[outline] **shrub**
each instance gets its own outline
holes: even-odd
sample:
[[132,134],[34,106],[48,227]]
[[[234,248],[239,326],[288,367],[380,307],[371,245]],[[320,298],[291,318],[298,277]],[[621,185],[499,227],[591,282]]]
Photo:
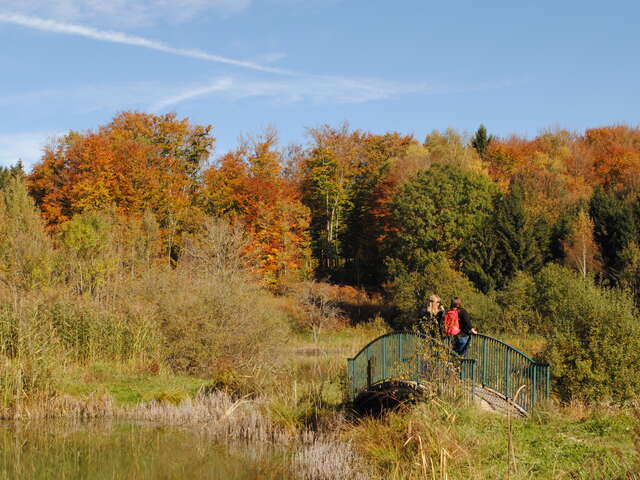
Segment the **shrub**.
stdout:
[[205,376],[213,375],[217,370],[237,369],[245,372],[265,364],[276,354],[286,334],[286,322],[274,299],[243,275],[222,281],[215,276],[194,277],[181,269],[174,272],[166,272],[163,276],[150,278],[139,287],[144,290],[136,294],[145,296],[146,308],[153,312],[163,337],[163,347],[165,360],[174,371]]
[[541,326],[548,336],[549,342],[545,356],[551,364],[557,390],[563,400],[575,399],[582,400],[594,399],[622,401],[633,399],[640,391],[640,373],[637,367],[640,363],[640,338],[637,334],[640,323],[637,318],[637,311],[630,295],[622,290],[599,288],[592,279],[583,278],[566,268],[555,265],[548,265],[536,277],[536,297],[539,302],[536,310],[544,320]]
[[176,270],[165,269],[158,275],[150,275],[135,285],[134,298],[141,299],[147,310],[153,312],[163,337],[164,360],[174,371],[203,376],[211,376],[227,371],[248,372],[270,364],[279,351],[287,331],[286,319],[275,298],[259,286],[256,279],[248,273],[247,243],[241,230],[214,219],[206,222],[202,231],[189,236],[185,243],[184,255]]
[[313,281],[306,281],[293,286],[293,292],[298,302],[298,307],[300,311],[300,319],[303,326],[312,332],[314,343],[318,343],[321,332],[323,329],[332,327],[338,324],[343,314],[337,303],[334,290],[329,284]]

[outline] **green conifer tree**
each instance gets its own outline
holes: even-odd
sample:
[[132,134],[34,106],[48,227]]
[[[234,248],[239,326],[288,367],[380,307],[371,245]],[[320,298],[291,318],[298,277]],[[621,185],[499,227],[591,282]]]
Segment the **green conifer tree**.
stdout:
[[0,189],[4,188],[9,183],[12,178],[24,179],[24,171],[23,166],[21,161],[18,161],[15,165],[7,167],[0,166]]
[[494,218],[497,250],[503,280],[508,280],[518,271],[537,273],[548,258],[548,242],[550,231],[548,223],[542,218],[534,218],[526,211],[523,189],[517,184],[513,184],[508,194],[497,202]]
[[483,124],[481,124],[475,134],[471,142],[471,144],[475,149],[481,157],[483,157],[489,144],[493,141],[493,136],[488,136],[486,128]]
[[604,266],[604,278],[616,286],[618,283],[618,277],[625,268],[626,262],[625,250],[634,239],[636,235],[637,229],[633,208],[623,197],[612,190],[605,190],[599,187],[592,196],[589,207],[589,213],[594,222],[594,236],[599,247]]

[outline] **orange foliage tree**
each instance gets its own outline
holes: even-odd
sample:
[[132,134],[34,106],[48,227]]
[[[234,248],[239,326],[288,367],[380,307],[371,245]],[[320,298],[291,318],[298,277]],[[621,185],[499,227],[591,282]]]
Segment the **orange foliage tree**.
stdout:
[[192,126],[188,119],[177,119],[175,114],[157,115],[135,112],[124,112],[115,117],[110,123],[96,130],[83,133],[71,132],[47,150],[28,178],[30,192],[35,199],[49,225],[56,226],[78,214],[114,208],[119,215],[142,217],[147,210],[153,211],[158,220],[170,253],[174,250],[179,232],[193,229],[199,222],[201,215],[195,201],[199,187],[200,168],[214,146],[214,138],[211,134],[211,126]]
[[236,150],[225,155],[204,172],[203,200],[208,213],[242,223],[250,237],[249,252],[257,258],[257,270],[269,285],[274,286],[309,267],[308,236],[309,216],[308,209],[302,204],[300,194],[294,181],[284,175],[281,154],[275,148],[278,139],[274,130],[268,130],[260,137],[246,141]]
[[602,185],[619,189],[624,188],[636,188],[640,186],[640,129],[626,126],[616,126],[590,129],[586,131],[583,140],[588,148],[588,154],[593,159],[594,176]]

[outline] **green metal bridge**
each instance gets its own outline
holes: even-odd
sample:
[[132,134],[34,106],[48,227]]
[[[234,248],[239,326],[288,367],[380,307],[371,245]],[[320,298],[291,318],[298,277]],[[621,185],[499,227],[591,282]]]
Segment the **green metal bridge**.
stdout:
[[[364,396],[400,385],[419,391],[430,389],[440,396],[462,396],[469,400],[477,396],[486,398],[487,392],[499,397],[525,414],[543,400],[550,397],[550,365],[537,362],[521,351],[498,339],[480,334],[472,336],[466,357],[460,357],[451,350],[448,339],[442,340],[411,332],[394,332],[382,336],[372,341],[353,357],[347,360],[348,387],[350,400],[355,403]],[[523,385],[523,391],[514,399],[515,394]]]

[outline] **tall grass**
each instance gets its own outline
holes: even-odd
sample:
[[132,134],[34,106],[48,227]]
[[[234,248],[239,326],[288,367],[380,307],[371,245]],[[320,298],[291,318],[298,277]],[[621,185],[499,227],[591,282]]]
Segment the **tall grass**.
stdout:
[[163,371],[211,378],[224,372],[253,377],[273,365],[287,332],[287,321],[276,300],[249,274],[243,254],[243,233],[219,221],[207,221],[202,231],[194,233],[185,241],[183,257],[175,269],[153,257],[155,233],[152,219],[144,217],[134,229],[131,219],[121,219],[114,213],[86,213],[63,225],[55,248],[22,184],[16,181],[0,193],[0,364],[0,406],[5,412],[56,395],[56,379],[64,377],[68,367],[103,362],[115,362],[151,372]]
[[590,479],[637,478],[636,463],[640,457],[634,446],[633,431],[635,420],[632,412],[618,408],[568,407],[553,406],[539,411],[529,420],[513,419],[510,433],[509,420],[501,415],[482,411],[477,408],[434,400],[397,412],[391,413],[380,419],[367,418],[356,423],[343,434],[376,469],[381,476],[392,479],[469,479],[506,478],[510,469],[510,479]]

